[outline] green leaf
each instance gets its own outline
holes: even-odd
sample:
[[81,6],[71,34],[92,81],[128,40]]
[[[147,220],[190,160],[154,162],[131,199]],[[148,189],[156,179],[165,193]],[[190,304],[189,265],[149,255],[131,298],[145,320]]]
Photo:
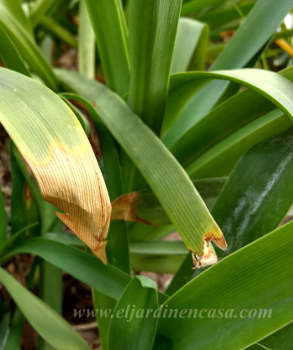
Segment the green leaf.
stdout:
[[[220,55],[212,66],[212,70],[232,69],[244,67],[262,47],[278,27],[285,16],[292,9],[292,2],[289,0],[285,0],[279,4],[272,0],[258,0],[252,10],[243,23],[229,42],[224,50]],[[255,35],[255,28],[257,28],[257,35]]]
[[130,86],[128,102],[130,106],[136,114],[140,116],[147,125],[152,126],[155,131],[159,130],[164,111],[169,85],[169,76],[170,72],[178,22],[181,8],[182,0],[147,0],[143,1],[131,0],[129,4],[129,33],[131,72]]
[[121,0],[102,0],[98,1],[86,0],[88,10],[96,36],[99,54],[101,60],[103,72],[108,86],[122,96],[128,92],[129,84],[129,72],[130,70],[128,52],[128,37],[126,23],[121,2]]
[[1,183],[0,186],[0,243],[4,242],[6,240],[7,236],[7,231],[8,217],[5,208],[5,204],[2,192]]
[[175,228],[171,225],[160,226],[156,227],[143,224],[139,223],[136,223],[130,227],[128,232],[129,236],[131,242],[150,241],[164,237],[174,232]]
[[186,169],[190,176],[198,178],[213,176],[225,176],[229,175],[232,169],[241,156],[247,152],[252,147],[258,143],[269,138],[282,133],[287,130],[292,126],[292,121],[279,110],[274,110],[250,123],[226,138],[210,149],[188,166]]
[[[243,245],[260,236],[267,233],[276,227],[280,222],[289,208],[292,201],[287,192],[289,187],[288,176],[287,172],[290,167],[290,163],[288,160],[289,154],[284,155],[286,149],[290,149],[290,131],[285,138],[288,143],[283,144],[279,136],[271,140],[267,141],[251,150],[240,162],[235,169],[231,176],[232,185],[234,182],[234,192],[229,197],[231,187],[228,185],[228,191],[225,189],[223,193],[224,199],[228,194],[229,198],[226,203],[228,210],[225,215],[225,209],[222,207],[220,199],[212,213],[219,222],[229,242],[228,247],[229,252],[239,249]],[[280,111],[270,113],[282,116],[281,118],[271,119],[272,123],[260,128],[261,132],[257,132],[254,136],[249,125],[247,128],[247,138],[241,130],[235,134],[235,143],[233,140],[234,136],[222,142],[222,152],[219,156],[211,157],[210,169],[206,169],[212,172],[216,172],[218,168],[227,169],[227,164],[232,165],[252,144],[269,135],[262,134],[268,126],[268,131],[273,133],[280,132],[280,126],[287,121]],[[171,294],[197,274],[190,271],[189,267],[190,259],[186,257],[186,260],[174,278],[168,290]],[[249,216],[246,211],[236,215],[235,204],[241,195],[242,204],[247,206]],[[283,152],[282,157],[289,162],[285,167],[280,170],[283,158],[278,158],[277,152]],[[245,171],[247,177],[246,188],[241,186],[241,177]],[[257,152],[253,163],[247,165],[254,152]],[[274,182],[274,176],[277,176],[277,169],[280,171],[278,182]],[[257,183],[258,188],[254,186],[253,193],[247,189]],[[267,207],[269,200],[274,200],[272,207]],[[259,171],[259,177],[251,176],[255,171]],[[253,209],[257,202],[260,206],[257,211]],[[235,192],[237,188],[241,189],[241,194]],[[291,126],[288,119],[287,129]],[[240,221],[234,220],[235,214]],[[259,119],[264,119],[271,116],[269,115]],[[270,148],[270,154],[265,153]],[[259,123],[256,120],[253,124]],[[271,167],[272,163],[276,168]],[[240,135],[237,139],[236,134]],[[225,143],[227,149],[225,152]],[[283,181],[287,182],[285,186]],[[229,223],[229,227],[225,225]],[[274,142],[275,139],[276,149]],[[262,196],[266,193],[265,197]]]
[[[258,0],[256,4],[236,33],[212,66],[211,70],[240,68],[247,65],[262,48],[292,7],[292,1],[286,0],[279,4],[274,0]],[[170,117],[167,113],[164,118],[178,119],[165,135],[165,140],[168,139],[168,145],[172,146],[199,120],[203,118],[214,106],[220,99],[223,95],[228,85],[227,82],[214,81],[210,83],[202,89],[191,98],[190,95],[188,103],[179,115],[172,115],[172,109],[169,109]],[[255,35],[255,28],[257,28],[257,35]]]
[[36,331],[49,343],[57,349],[64,350],[89,350],[90,348],[83,338],[74,331],[69,324],[65,322],[62,318],[39,299],[26,289],[7,273],[4,269],[0,268],[0,280],[12,297],[22,312]]
[[120,297],[126,285],[130,279],[130,276],[111,266],[103,264],[100,260],[89,254],[72,247],[66,246],[62,244],[43,237],[33,238],[23,240],[4,253],[6,254],[0,258],[1,264],[13,256],[22,253],[28,253],[40,256],[40,257],[72,275],[74,277],[94,288],[98,291],[116,300]]
[[[270,111],[274,108],[273,104],[261,95],[251,90],[245,90],[228,99],[213,110],[203,118],[197,121],[192,128],[191,127],[180,140],[170,148],[172,152],[181,163],[185,166],[189,164],[209,149],[209,148],[241,128],[243,126]],[[278,73],[292,81],[292,67],[287,68]],[[165,145],[169,146],[168,141]]]
[[[288,98],[292,93],[293,96],[293,85],[289,80],[279,74],[272,72],[263,70],[251,69],[238,69],[240,70],[235,70],[212,72],[196,72],[177,74],[173,75],[171,82],[171,89],[170,98],[173,102],[173,108],[179,110],[184,108],[190,96],[191,89],[198,90],[198,80],[199,84],[203,84],[206,80],[211,78],[218,79],[226,79],[230,81],[235,82],[248,87],[261,94],[266,98],[273,103],[291,117],[293,110],[293,105]],[[163,139],[166,144],[170,147],[172,147],[172,143],[167,133]],[[181,91],[178,99],[178,91]],[[216,81],[218,85],[220,81]]]
[[[152,311],[148,316],[145,314],[147,310],[155,310],[158,306],[158,297],[155,282],[144,276],[138,276],[130,281],[124,292],[113,311],[113,318],[110,323],[109,332],[109,350],[120,350],[121,348],[125,349],[134,350],[138,349],[143,350],[152,350],[158,319],[152,317]],[[120,318],[119,315],[124,314],[124,317]],[[128,315],[126,315],[127,311],[127,307],[129,311]],[[135,315],[131,314],[134,309]]]
[[189,70],[204,70],[206,50],[208,45],[209,34],[209,30],[207,25],[203,23],[187,18],[180,18],[175,42],[174,53],[172,61],[171,73],[174,73],[186,71],[189,67]]
[[79,17],[78,50],[78,54],[79,72],[90,78],[95,79],[95,35],[92,27],[87,9],[85,0],[80,1]]
[[289,132],[273,138],[258,145],[253,148],[240,160],[226,184],[213,209],[213,213],[224,233],[228,243],[227,255],[228,254],[240,248],[254,240],[276,228],[289,210],[293,202],[293,188],[291,179],[293,170],[293,132],[291,128]]
[[0,0],[0,4],[1,4],[9,10],[21,25],[22,26],[30,33],[32,34],[32,30],[30,22],[23,10],[22,5],[22,0],[16,0],[12,1],[8,0]]
[[96,110],[102,120],[136,165],[147,181],[174,225],[182,237],[187,247],[201,256],[205,237],[209,237],[224,248],[225,243],[222,235],[197,191],[181,166],[151,130],[134,114],[123,100],[104,86],[79,75],[78,73],[58,70],[57,74],[62,83],[74,91],[94,102]]
[[5,66],[9,68],[25,75],[29,76],[31,75],[26,66],[17,48],[12,41],[9,36],[4,26],[0,22],[0,48],[1,46],[0,56]]
[[83,129],[87,135],[88,136],[89,136],[91,127],[89,121],[79,109],[72,103],[68,100],[65,98],[67,97],[62,95],[64,94],[60,94],[60,95],[72,110],[78,119],[83,128]]
[[[250,122],[256,119],[270,110],[274,109],[274,105],[261,95],[251,90],[246,90],[231,97],[214,109],[203,118],[199,120],[194,126],[187,131],[181,139],[170,148],[173,154],[185,165],[190,164],[210,148],[243,127]],[[166,137],[166,145],[169,146],[168,141]]]
[[182,241],[151,241],[149,242],[141,242],[131,243],[130,247],[131,257],[131,264],[133,268],[137,271],[149,271],[159,273],[167,273],[174,274],[182,263],[188,252]]
[[[164,303],[167,309],[184,313],[185,317],[160,318],[158,332],[161,338],[159,344],[164,341],[174,350],[179,349],[194,349],[196,343],[196,349],[215,350],[222,349],[229,350],[242,349],[256,342],[288,324],[293,319],[293,299],[292,295],[293,283],[291,276],[293,272],[293,237],[292,233],[293,223],[286,225],[236,252],[221,261],[190,282]],[[241,312],[245,313],[246,318],[241,318]],[[256,317],[251,317],[253,312]]]
[[39,75],[50,88],[57,90],[57,84],[55,76],[50,66],[35,43],[30,33],[22,26],[20,21],[0,2],[0,21],[1,25],[5,27],[11,39],[19,51],[22,56],[26,61],[33,72]]

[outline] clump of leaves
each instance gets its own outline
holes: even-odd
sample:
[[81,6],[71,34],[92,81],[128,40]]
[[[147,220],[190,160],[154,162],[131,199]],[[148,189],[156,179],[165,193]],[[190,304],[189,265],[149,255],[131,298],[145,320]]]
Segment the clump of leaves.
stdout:
[[[292,223],[277,228],[293,203],[290,179],[292,163],[293,74],[290,66],[277,73],[268,69],[276,31],[293,5],[289,0],[278,3],[273,0],[237,1],[128,0],[80,0],[78,4],[52,0],[29,2],[0,0],[0,56],[5,68],[0,68],[0,121],[16,146],[11,149],[14,195],[19,195],[19,203],[11,208],[13,221],[11,234],[7,234],[7,216],[0,190],[0,260],[3,265],[16,254],[27,253],[40,257],[32,266],[26,289],[0,267],[0,280],[19,307],[10,324],[11,310],[5,309],[1,322],[0,343],[3,349],[10,349],[13,344],[20,345],[23,323],[16,320],[26,318],[42,338],[39,349],[89,349],[88,345],[61,316],[62,287],[61,271],[65,271],[93,288],[95,309],[110,309],[110,318],[98,313],[99,332],[104,349],[138,348],[143,349],[240,349],[248,346],[290,348],[293,316],[292,279]],[[44,57],[49,48],[61,52],[60,40],[78,48],[79,72],[53,68]],[[150,279],[141,276],[131,277],[131,268],[141,271],[169,272],[175,275],[164,295]],[[101,155],[97,161],[86,134],[91,128],[98,132]],[[118,313],[130,305],[133,310],[154,310],[148,315],[118,318]],[[37,266],[40,266],[40,294],[37,298],[30,290],[38,279]],[[161,239],[176,229],[183,241],[168,241]],[[58,218],[79,237],[64,232]],[[277,40],[289,35],[282,23]],[[196,316],[195,310],[207,310],[205,317]],[[258,310],[267,310],[271,316],[261,317]],[[78,16],[78,32],[71,20]],[[213,244],[223,250],[216,253]],[[29,188],[29,199],[24,189]],[[54,298],[50,293],[54,285]],[[172,312],[177,315],[164,317]]]

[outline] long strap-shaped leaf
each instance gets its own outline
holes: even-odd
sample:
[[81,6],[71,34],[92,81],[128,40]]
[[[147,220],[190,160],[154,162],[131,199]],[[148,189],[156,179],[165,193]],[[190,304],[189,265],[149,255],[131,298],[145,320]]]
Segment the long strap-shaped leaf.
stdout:
[[49,343],[59,350],[89,350],[90,348],[77,332],[73,330],[69,324],[61,318],[58,314],[25,288],[4,270],[0,266],[0,280],[8,291],[20,309],[37,332]]
[[[293,84],[286,78],[274,72],[258,69],[248,68],[246,69],[228,70],[224,71],[206,72],[195,72],[176,74],[172,76],[171,83],[171,93],[170,98],[177,100],[180,105],[185,104],[190,94],[190,90],[196,88],[198,80],[213,79],[228,80],[248,87],[262,94],[287,114],[291,115],[293,111],[293,103],[291,99],[293,95]],[[176,95],[179,89],[181,93],[179,100]],[[186,99],[182,98],[186,94]]]
[[[273,104],[261,95],[252,90],[245,90],[228,99],[213,110],[203,118],[199,120],[194,125],[177,143],[170,148],[173,154],[184,164],[190,163],[194,160],[207,149],[218,142],[242,127],[249,122],[254,120],[274,108]],[[278,73],[292,81],[292,75],[293,69],[290,67],[279,72]],[[167,139],[165,139],[167,147],[168,145]]]
[[123,11],[121,0],[102,0],[96,1],[90,0],[86,0],[87,5],[93,28],[95,32],[99,53],[101,59],[102,67],[108,86],[121,95],[128,93],[129,83],[129,73],[130,69],[129,65],[128,48],[128,36],[125,18]]
[[[258,0],[256,4],[236,33],[230,41],[222,53],[217,59],[211,68],[213,70],[231,69],[240,68],[246,66],[262,48],[281,22],[284,17],[292,7],[292,0],[286,0],[278,2],[274,0]],[[166,117],[174,120],[178,117],[178,121],[165,135],[171,147],[175,143],[199,120],[204,117],[219,100],[223,94],[228,85],[226,82],[220,82],[216,81],[210,83],[205,88],[204,93],[195,93],[187,108],[177,117],[172,116],[172,109]],[[255,35],[255,29],[257,26],[257,35]]]
[[211,216],[206,206],[184,170],[177,161],[150,129],[135,115],[124,101],[104,86],[88,79],[75,72],[60,70],[57,73],[61,82],[74,91],[84,96],[93,102],[100,117],[111,132],[131,158],[143,175],[158,198],[173,224],[181,235],[187,247],[200,257],[204,256],[204,242],[212,240],[224,250],[226,246],[224,238],[219,228]]
[[100,260],[89,254],[79,249],[74,248],[69,245],[68,239],[65,241],[66,245],[57,241],[56,236],[48,235],[48,238],[38,237],[27,239],[14,240],[7,246],[0,259],[1,264],[5,263],[12,257],[19,254],[24,253],[37,255],[64,271],[66,271],[74,277],[92,287],[101,293],[116,300],[120,298],[126,286],[130,279],[129,275],[113,267],[109,264],[105,265]]
[[[174,99],[174,104],[181,109],[180,105],[185,103],[184,94],[187,99],[191,91],[189,90],[197,87],[197,83],[210,78],[232,81],[248,87],[261,94],[282,110],[290,117],[293,118],[293,104],[292,100],[293,96],[293,85],[291,81],[279,74],[272,72],[263,70],[251,69],[239,69],[239,70],[208,72],[196,72],[176,74],[172,77],[171,83],[176,93],[170,95],[170,99]],[[187,170],[190,175],[195,176],[221,176],[224,174],[204,174],[198,170],[206,161],[202,156],[200,160],[195,160],[195,162],[188,166]],[[180,99],[177,98],[177,92],[180,91]],[[285,131],[284,127],[281,131]]]
[[52,92],[41,84],[13,71],[0,68],[0,121],[15,143],[23,156],[30,166],[38,182],[43,197],[65,213],[57,213],[58,217],[80,237],[96,254],[105,259],[104,252],[111,210],[110,202],[105,184],[93,152],[79,122],[66,104]]
[[[190,282],[165,302],[166,311],[185,311],[185,317],[162,318],[159,322],[159,334],[167,338],[169,342],[169,349],[175,350],[179,349],[192,350],[196,347],[197,350],[228,350],[243,349],[288,324],[293,318],[293,237],[292,233],[293,224],[290,223],[234,253],[209,269]],[[158,345],[155,349],[161,349]]]
[[131,0],[129,4],[129,29],[130,45],[131,75],[129,97],[129,103],[132,108],[148,125],[152,126],[158,132],[161,120],[163,116],[168,89],[170,72],[178,22],[181,9],[182,0],[145,0],[143,1]]

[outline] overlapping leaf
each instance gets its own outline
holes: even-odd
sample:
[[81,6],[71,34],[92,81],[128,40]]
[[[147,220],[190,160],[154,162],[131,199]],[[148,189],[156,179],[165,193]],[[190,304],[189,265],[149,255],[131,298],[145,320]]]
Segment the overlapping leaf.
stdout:
[[134,114],[123,100],[101,84],[87,79],[74,72],[60,70],[56,72],[63,84],[94,102],[95,107],[102,120],[113,135],[132,159],[147,181],[174,225],[178,230],[188,248],[200,256],[204,254],[203,249],[205,240],[212,240],[222,248],[225,248],[225,242],[220,230],[209,213],[204,203],[189,178],[176,160],[149,128]]
[[[173,350],[180,349],[190,350],[195,348],[208,350],[244,348],[256,342],[288,324],[293,318],[293,283],[290,277],[293,272],[293,239],[292,232],[293,224],[291,223],[252,243],[226,258],[203,273],[185,286],[165,302],[166,310],[180,310],[185,317],[173,317],[171,323],[169,318],[161,318],[159,322],[157,345],[156,349],[160,349],[163,344]],[[187,317],[189,311],[191,316]]]
[[17,73],[1,68],[0,73],[1,80],[0,87],[0,93],[2,98],[0,108],[0,120],[3,125],[19,149],[22,155],[30,166],[37,180],[43,197],[65,212],[57,214],[72,230],[76,232],[97,255],[104,259],[105,241],[109,225],[111,208],[105,184],[93,152],[79,122],[66,104],[49,90],[41,84]]

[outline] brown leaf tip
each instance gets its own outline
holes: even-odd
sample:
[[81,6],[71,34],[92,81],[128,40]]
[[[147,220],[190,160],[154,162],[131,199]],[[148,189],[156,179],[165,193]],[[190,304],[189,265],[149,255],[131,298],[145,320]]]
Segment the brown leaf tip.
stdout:
[[226,242],[225,238],[222,232],[221,231],[220,235],[216,235],[213,233],[207,233],[204,237],[205,241],[209,242],[211,241],[219,248],[225,251],[226,250],[228,246]]
[[227,244],[225,239],[222,233],[217,237],[216,235],[212,234],[206,234],[204,238],[204,241],[202,250],[202,254],[199,254],[193,251],[192,251],[193,269],[197,269],[203,267],[212,265],[216,263],[217,263],[218,259],[217,255],[211,242],[215,243],[220,249],[225,250],[227,249]]
[[218,259],[215,251],[212,245],[209,241],[205,240],[204,242],[203,253],[200,255],[194,252],[192,252],[193,269],[198,269],[202,267],[209,266],[214,264],[217,263]]

